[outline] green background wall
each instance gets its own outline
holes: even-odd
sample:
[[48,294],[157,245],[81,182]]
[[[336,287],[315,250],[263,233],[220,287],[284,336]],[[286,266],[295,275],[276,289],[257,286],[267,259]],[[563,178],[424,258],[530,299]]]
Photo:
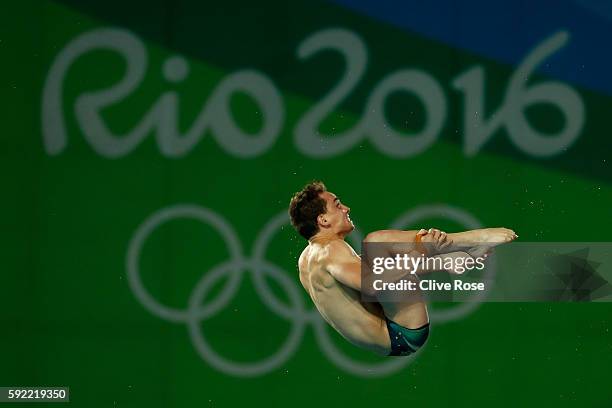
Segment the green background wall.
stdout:
[[[71,387],[71,405],[83,407],[417,405],[425,407],[476,406],[610,406],[609,369],[612,363],[612,309],[606,304],[486,303],[444,322],[435,313],[461,305],[434,305],[433,330],[426,348],[402,367],[380,374],[376,368],[357,373],[334,360],[321,342],[329,339],[340,354],[353,363],[380,365],[390,361],[365,354],[316,321],[311,303],[299,285],[295,262],[305,243],[286,225],[277,224],[269,242],[262,243],[261,231],[287,209],[289,197],[307,181],[320,178],[350,206],[360,233],[389,227],[403,214],[444,209],[403,227],[435,226],[456,231],[467,226],[452,217],[452,210],[474,219],[479,225],[506,226],[518,232],[522,241],[609,241],[612,170],[609,169],[611,96],[571,83],[563,83],[577,95],[584,110],[584,120],[573,142],[544,157],[527,151],[534,145],[525,132],[512,135],[504,125],[488,132],[488,139],[470,154],[466,135],[470,126],[487,126],[491,114],[506,102],[551,139],[567,125],[563,113],[545,102],[523,109],[518,102],[504,101],[517,65],[502,63],[411,32],[408,32],[331,3],[291,2],[226,4],[22,1],[3,4],[0,15],[0,172],[3,186],[0,214],[2,283],[0,284],[0,385],[57,385]],[[241,248],[242,258],[253,261],[259,243],[265,260],[285,278],[262,270],[268,290],[263,297],[248,267],[237,272],[236,291],[190,329],[183,318],[159,317],[137,297],[128,272],[129,247],[145,222],[166,209],[206,208],[229,226]],[[356,69],[346,70],[346,60],[335,50],[322,51],[301,61],[297,51],[303,41],[328,28],[342,28],[360,38],[367,52],[364,73],[350,93],[330,109],[317,129],[332,141],[370,115],[367,104],[382,80],[398,70],[416,69],[436,85],[447,109],[431,143],[415,154],[393,154],[383,150],[375,143],[385,139],[389,129],[379,126],[335,154],[324,142],[314,153],[303,152],[296,128],[309,112],[342,78],[355,78]],[[144,50],[143,75],[125,95],[112,97],[99,112],[107,127],[119,139],[143,122],[143,119],[161,99],[176,96],[177,113],[162,109],[150,117],[165,126],[175,119],[181,133],[186,133],[205,106],[211,106],[218,86],[245,69],[268,81],[278,93],[282,113],[271,121],[253,98],[238,91],[228,99],[232,119],[245,133],[258,133],[266,123],[279,128],[260,151],[248,150],[257,136],[228,140],[231,129],[219,121],[221,113],[210,110],[209,120],[222,124],[199,132],[201,139],[180,155],[164,153],[157,139],[161,131],[154,127],[143,133],[143,140],[115,157],[95,148],[86,132],[97,137],[90,118],[79,124],[79,97],[111,88],[125,77],[129,63],[113,48],[123,43],[111,35],[102,35],[112,45],[76,54],[60,80],[51,74],[62,53],[74,42],[102,28],[125,34]],[[218,228],[186,218],[170,219],[147,235],[138,258],[139,274],[147,291],[161,304],[186,312],[195,285],[232,256]],[[406,141],[434,120],[416,94],[394,90],[383,105],[388,128],[406,133]],[[296,345],[278,364],[253,375],[225,371],[193,345],[194,332],[197,330],[223,360],[250,366],[278,352],[296,329]],[[462,74],[479,66],[484,71],[482,98],[485,112],[472,112],[453,83]],[[46,149],[44,131],[51,139],[53,124],[65,123],[66,147],[52,153]],[[213,282],[202,304],[208,305],[226,292],[230,274]],[[185,78],[175,83],[164,77],[164,63],[178,54],[186,64],[173,66],[178,77],[186,66]],[[525,86],[559,80],[539,72],[530,75]],[[44,100],[44,86],[57,86],[62,95]],[[535,40],[523,58],[556,33]],[[465,121],[473,115],[484,117],[485,125]]]

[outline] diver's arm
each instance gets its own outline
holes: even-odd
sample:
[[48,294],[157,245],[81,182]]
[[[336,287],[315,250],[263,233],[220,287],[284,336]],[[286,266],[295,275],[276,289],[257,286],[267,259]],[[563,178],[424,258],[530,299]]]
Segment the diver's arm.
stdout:
[[362,288],[362,259],[356,256],[352,249],[344,241],[334,241],[329,244],[329,256],[326,262],[326,269],[332,276],[335,280],[346,286],[370,296],[374,295],[374,289],[368,285]]

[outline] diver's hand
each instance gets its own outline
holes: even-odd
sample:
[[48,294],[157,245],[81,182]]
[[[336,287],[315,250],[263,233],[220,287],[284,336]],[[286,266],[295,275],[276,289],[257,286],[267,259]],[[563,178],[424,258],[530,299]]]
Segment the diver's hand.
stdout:
[[[441,253],[445,253],[448,248],[453,244],[452,239],[451,240],[445,232],[434,228],[430,228],[430,229],[426,231],[422,229],[416,234],[421,236],[421,242],[428,244],[427,249],[431,252],[430,255]],[[420,232],[425,231],[425,234]]]

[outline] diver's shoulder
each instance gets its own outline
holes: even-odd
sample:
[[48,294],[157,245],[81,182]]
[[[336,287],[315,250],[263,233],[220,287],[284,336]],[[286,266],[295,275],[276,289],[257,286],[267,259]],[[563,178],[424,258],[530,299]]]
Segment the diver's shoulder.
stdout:
[[341,239],[327,241],[321,248],[317,257],[320,263],[325,264],[338,262],[354,257],[354,252],[348,243]]
[[346,253],[349,254],[353,252],[352,248],[347,242],[342,239],[335,239],[330,241],[326,244],[328,252],[331,254],[338,253],[342,253],[342,254]]
[[300,263],[309,264],[313,263],[322,264],[341,258],[354,255],[353,249],[343,239],[334,239],[323,242],[320,241],[316,242],[310,242],[309,245],[305,248],[300,256]]
[[308,261],[309,256],[311,249],[310,245],[307,245],[302,251],[298,259],[298,267],[300,270],[304,269],[304,268]]

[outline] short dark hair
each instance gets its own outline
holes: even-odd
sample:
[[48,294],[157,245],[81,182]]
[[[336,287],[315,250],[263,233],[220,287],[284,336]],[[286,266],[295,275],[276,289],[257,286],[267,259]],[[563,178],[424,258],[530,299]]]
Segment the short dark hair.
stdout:
[[326,213],[326,203],[324,199],[320,197],[320,194],[327,191],[326,186],[320,181],[313,181],[305,185],[302,190],[294,194],[290,202],[289,211],[290,219],[292,224],[299,234],[305,238],[309,239],[316,234],[319,230],[317,219],[319,215]]

